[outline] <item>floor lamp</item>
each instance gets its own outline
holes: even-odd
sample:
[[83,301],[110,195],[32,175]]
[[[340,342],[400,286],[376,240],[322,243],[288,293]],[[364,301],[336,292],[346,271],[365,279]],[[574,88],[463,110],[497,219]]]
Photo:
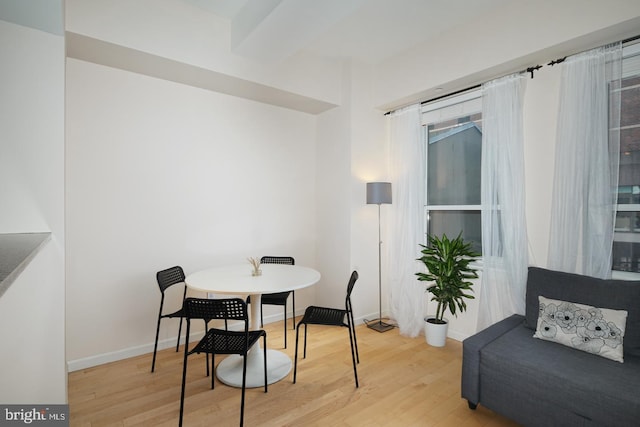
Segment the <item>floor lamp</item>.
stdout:
[[379,296],[379,318],[368,322],[366,326],[379,332],[384,332],[394,328],[395,326],[382,322],[381,295],[381,247],[382,245],[380,229],[380,204],[392,204],[392,194],[391,183],[387,182],[371,182],[366,184],[366,204],[378,204],[378,262]]

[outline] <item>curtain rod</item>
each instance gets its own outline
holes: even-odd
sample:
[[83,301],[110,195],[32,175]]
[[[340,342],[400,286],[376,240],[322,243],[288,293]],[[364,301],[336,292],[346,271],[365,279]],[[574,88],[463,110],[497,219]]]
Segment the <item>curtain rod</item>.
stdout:
[[478,84],[467,88],[455,91],[451,93],[440,96],[427,100],[420,102],[421,105],[443,99],[448,97],[457,95],[462,93],[480,88],[481,88],[482,84]]
[[[446,98],[461,94],[462,93],[480,88],[481,88],[482,84],[478,84],[465,88],[449,93],[433,98],[420,102],[420,105],[422,105],[440,100]],[[531,79],[534,75],[534,72],[542,68],[542,65],[536,65],[514,73],[509,74],[523,74],[527,72],[531,73]],[[398,110],[397,108],[393,110],[387,111],[384,115],[388,115]]]
[[[445,98],[452,96],[454,96],[465,92],[477,89],[481,87],[481,83],[473,86],[462,89],[443,95],[423,101],[420,102],[421,105],[439,100]],[[390,114],[404,107],[388,111],[384,114],[385,116]]]
[[[422,105],[440,100],[449,97],[457,95],[465,92],[481,88],[482,84],[478,84],[443,95],[420,102],[420,105]],[[531,67],[526,68],[518,73],[523,73],[527,72],[531,73],[531,78],[534,79],[534,72],[542,68],[544,65],[538,65]],[[636,41],[640,39],[640,34],[620,41],[622,45]],[[565,57],[550,61],[550,62],[545,65],[552,66],[561,63],[569,56],[565,56]],[[384,113],[385,116],[390,114],[400,109],[401,108],[391,110]],[[516,74],[519,72],[511,73],[512,74]]]
[[623,40],[620,42],[623,44],[629,43],[638,40],[640,40],[640,34]]
[[[420,102],[420,105],[422,105],[440,100],[446,98],[461,94],[466,92],[481,88],[482,84],[478,84],[465,88],[426,100]],[[509,74],[523,74],[527,72],[531,73],[531,79],[534,75],[534,72],[542,68],[542,65],[538,65],[513,73]],[[384,115],[388,115],[398,110],[397,108],[393,110],[387,111]]]

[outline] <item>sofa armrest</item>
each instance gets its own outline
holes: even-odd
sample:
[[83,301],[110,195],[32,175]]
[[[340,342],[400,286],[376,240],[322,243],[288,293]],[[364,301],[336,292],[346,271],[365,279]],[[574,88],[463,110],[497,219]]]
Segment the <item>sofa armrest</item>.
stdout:
[[464,340],[463,345],[462,381],[461,390],[462,397],[468,400],[470,408],[474,409],[477,404],[480,403],[480,354],[482,349],[487,345],[509,331],[522,324],[525,316],[514,314]]

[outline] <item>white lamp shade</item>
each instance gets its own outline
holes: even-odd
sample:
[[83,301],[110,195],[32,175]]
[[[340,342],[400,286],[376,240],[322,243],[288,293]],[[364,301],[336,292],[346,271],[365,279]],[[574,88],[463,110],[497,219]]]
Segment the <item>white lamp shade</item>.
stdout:
[[392,204],[392,192],[391,183],[387,182],[371,182],[366,184],[366,194],[367,204]]

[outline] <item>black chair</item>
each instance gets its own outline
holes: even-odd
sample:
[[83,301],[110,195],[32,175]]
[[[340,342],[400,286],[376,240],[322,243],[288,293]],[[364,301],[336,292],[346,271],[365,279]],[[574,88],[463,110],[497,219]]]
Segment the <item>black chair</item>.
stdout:
[[[262,337],[264,354],[264,391],[267,392],[267,355],[266,334],[265,330],[249,330],[249,325],[247,307],[245,301],[239,298],[219,299],[186,298],[184,306],[185,315],[187,323],[187,337],[190,330],[190,323],[191,319],[216,320],[239,320],[244,322],[244,327],[242,331],[232,331],[225,329],[211,328],[192,350],[188,350],[188,343],[185,347],[180,406],[179,425],[182,427],[188,355],[204,353],[212,355],[212,364],[215,374],[215,354],[237,354],[243,356],[243,372],[241,402],[240,426],[243,426],[246,380],[247,354],[250,348]],[[211,374],[211,389],[214,388],[215,375]]]
[[[176,348],[176,353],[179,349],[179,345],[182,325],[184,315],[183,308],[171,313],[163,314],[163,308],[165,297],[165,291],[172,286],[178,284],[184,284],[185,276],[183,269],[179,266],[176,266],[157,272],[156,276],[158,285],[161,293],[161,299],[157,322],[157,326],[152,364],[151,372],[154,372],[161,320],[165,318],[180,318],[178,337]],[[183,295],[183,304],[186,297],[186,293],[187,289],[185,284]]]
[[[261,306],[266,305],[284,306],[284,348],[287,348],[287,332],[286,328],[287,310],[287,301],[290,294],[292,295],[292,304],[293,308],[292,315],[292,329],[295,329],[295,291],[287,291],[283,292],[262,294],[261,301]],[[262,264],[276,264],[295,265],[295,261],[293,257],[281,256],[264,256],[260,259]],[[264,327],[262,312],[262,306],[261,309],[261,325]],[[251,303],[250,298],[247,298],[247,303]]]
[[359,361],[352,306],[350,298],[355,283],[359,277],[357,271],[353,271],[348,282],[345,305],[345,309],[341,309],[312,306],[307,307],[303,317],[296,327],[296,336],[295,357],[293,383],[296,383],[298,352],[299,327],[304,324],[304,350],[303,357],[306,358],[307,336],[307,326],[312,324],[319,325],[344,327],[348,328],[356,387],[359,387],[356,365]]
[[[165,296],[165,291],[172,286],[178,284],[184,284],[185,276],[183,269],[179,266],[176,266],[157,272],[156,276],[158,285],[161,292],[161,299],[157,323],[157,326],[151,372],[154,372],[155,366],[160,326],[161,320],[165,318],[180,318],[180,320],[176,350],[178,353],[182,325],[184,316],[184,312],[183,307],[173,313],[162,314]],[[184,289],[182,302],[184,305],[187,289],[185,284]],[[209,376],[209,366],[207,360],[206,372]],[[208,320],[205,319],[205,330],[208,326]]]

